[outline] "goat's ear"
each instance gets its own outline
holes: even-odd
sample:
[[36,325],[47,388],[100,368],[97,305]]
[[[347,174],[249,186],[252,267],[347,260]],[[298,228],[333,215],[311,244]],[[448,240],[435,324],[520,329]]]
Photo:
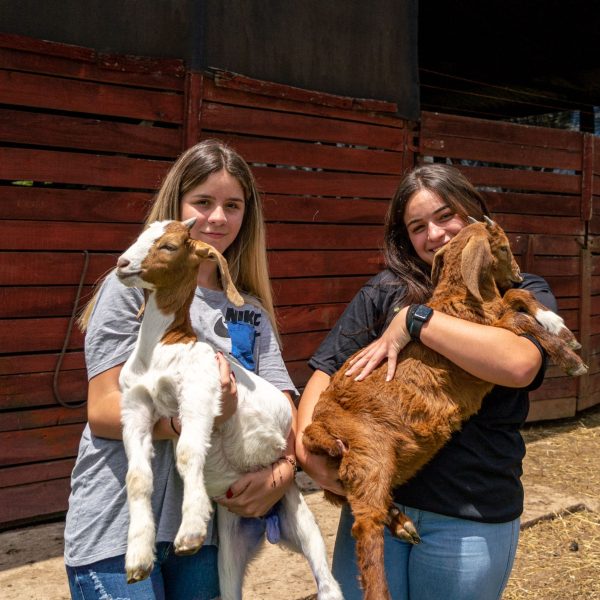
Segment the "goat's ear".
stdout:
[[222,286],[228,298],[235,306],[239,307],[244,304],[244,300],[237,290],[231,278],[226,260],[220,252],[208,244],[196,240],[194,241],[197,254],[202,258],[208,259],[216,261],[220,272]]
[[444,263],[444,255],[448,245],[443,245],[434,255],[431,273],[431,277],[433,285],[436,286],[439,280]]
[[483,302],[480,290],[480,283],[483,270],[491,266],[493,259],[491,250],[487,236],[478,236],[471,237],[462,252],[461,257],[461,272],[463,280],[468,290],[478,301]]

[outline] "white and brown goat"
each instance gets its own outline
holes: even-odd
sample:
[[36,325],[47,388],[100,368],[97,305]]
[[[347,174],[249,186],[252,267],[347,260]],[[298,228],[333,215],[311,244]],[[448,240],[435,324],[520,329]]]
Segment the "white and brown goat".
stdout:
[[[494,386],[471,375],[420,343],[410,343],[401,351],[393,381],[386,382],[387,365],[381,365],[364,381],[357,382],[345,375],[348,362],[334,376],[315,407],[312,424],[305,431],[303,441],[309,451],[330,456],[337,469],[354,517],[352,533],[356,540],[356,553],[364,595],[367,600],[385,600],[390,598],[384,571],[383,550],[383,528],[387,525],[395,536],[415,544],[420,540],[413,523],[392,504],[392,489],[406,482],[436,454],[463,422],[479,410],[483,398]],[[529,291],[511,289],[512,283],[522,280],[505,234],[498,225],[486,218],[486,223],[475,223],[466,227],[435,255],[432,273],[435,289],[428,305],[438,311],[478,323],[506,328],[518,334],[527,333],[534,335],[552,359],[570,375],[581,375],[588,369],[572,350],[581,347],[560,317],[540,304]],[[344,501],[341,497],[325,492],[331,501]],[[498,290],[507,290],[503,297]]]
[[[146,578],[154,565],[155,528],[150,499],[153,485],[151,465],[153,425],[158,418],[178,416],[181,420],[181,433],[176,448],[176,464],[184,483],[182,521],[174,543],[176,554],[189,554],[198,550],[204,541],[212,510],[210,498],[223,496],[230,485],[244,473],[269,466],[283,456],[292,420],[291,406],[285,395],[268,382],[233,361],[231,368],[236,377],[238,400],[236,412],[221,427],[213,429],[214,419],[221,413],[221,384],[215,350],[208,344],[198,340],[190,322],[189,311],[195,290],[199,265],[204,260],[217,260],[224,290],[232,303],[239,306],[244,302],[232,283],[225,259],[211,246],[190,238],[190,231],[195,219],[184,222],[164,221],[151,224],[118,260],[116,274],[125,286],[143,288],[147,293],[145,311],[135,349],[121,371],[123,439],[129,463],[126,483],[130,516],[126,562],[127,579],[130,583]],[[325,546],[319,529],[295,483],[285,495],[277,510],[283,544],[306,555],[316,580],[319,600],[342,600],[341,592],[328,567]],[[244,526],[240,517],[218,505],[219,552],[218,559],[222,600],[241,600],[244,571],[262,538],[255,527]]]

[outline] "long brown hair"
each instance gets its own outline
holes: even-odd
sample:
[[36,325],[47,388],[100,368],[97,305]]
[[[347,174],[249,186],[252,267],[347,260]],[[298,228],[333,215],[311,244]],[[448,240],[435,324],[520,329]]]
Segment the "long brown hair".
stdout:
[[[224,253],[233,282],[239,290],[256,297],[269,316],[274,329],[277,335],[272,293],[268,272],[265,229],[261,202],[254,177],[246,161],[234,150],[219,140],[207,139],[191,147],[182,154],[172,166],[162,183],[146,219],[146,226],[154,221],[170,219],[181,220],[181,199],[184,194],[204,182],[208,176],[224,169],[239,181],[245,195],[245,209],[241,228],[236,238]],[[85,330],[96,299],[95,294],[84,310],[79,320],[80,327]]]
[[432,293],[432,285],[430,275],[431,267],[418,256],[411,242],[404,221],[404,215],[408,202],[417,191],[426,190],[436,195],[449,205],[452,210],[466,222],[469,215],[481,221],[484,215],[489,215],[489,211],[481,194],[465,177],[457,168],[444,164],[437,163],[423,165],[415,168],[404,177],[393,196],[387,212],[385,224],[384,253],[387,268],[394,273],[398,280],[406,289],[401,301],[405,304],[425,301]]

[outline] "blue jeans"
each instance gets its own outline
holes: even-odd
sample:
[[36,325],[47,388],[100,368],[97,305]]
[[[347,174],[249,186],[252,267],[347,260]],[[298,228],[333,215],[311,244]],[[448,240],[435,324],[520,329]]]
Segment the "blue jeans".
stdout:
[[206,545],[197,554],[189,556],[175,556],[171,542],[159,542],[157,546],[157,555],[152,573],[148,579],[132,584],[127,584],[125,573],[125,556],[121,555],[78,567],[66,567],[72,600],[211,600],[220,597],[217,563],[217,546]]
[[[519,536],[519,519],[508,523],[492,524],[459,519],[406,507],[398,507],[413,520],[422,540],[420,544],[414,545],[395,539],[385,528],[385,567],[387,580],[393,600],[499,600],[511,572]],[[351,535],[352,515],[348,505],[343,506],[335,545],[333,561],[333,574],[340,584],[345,600],[362,600],[362,595],[358,581],[358,573],[354,552],[354,540]]]

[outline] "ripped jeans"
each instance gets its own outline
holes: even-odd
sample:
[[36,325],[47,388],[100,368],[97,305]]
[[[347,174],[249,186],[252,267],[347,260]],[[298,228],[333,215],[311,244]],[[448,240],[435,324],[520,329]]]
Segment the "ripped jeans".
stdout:
[[121,555],[103,560],[87,565],[75,567],[66,566],[72,600],[212,600],[220,597],[217,563],[217,546],[203,546],[199,552],[191,556],[175,556],[171,542],[158,542],[157,547],[157,556],[150,578],[134,584],[127,584],[125,573],[125,556]]

